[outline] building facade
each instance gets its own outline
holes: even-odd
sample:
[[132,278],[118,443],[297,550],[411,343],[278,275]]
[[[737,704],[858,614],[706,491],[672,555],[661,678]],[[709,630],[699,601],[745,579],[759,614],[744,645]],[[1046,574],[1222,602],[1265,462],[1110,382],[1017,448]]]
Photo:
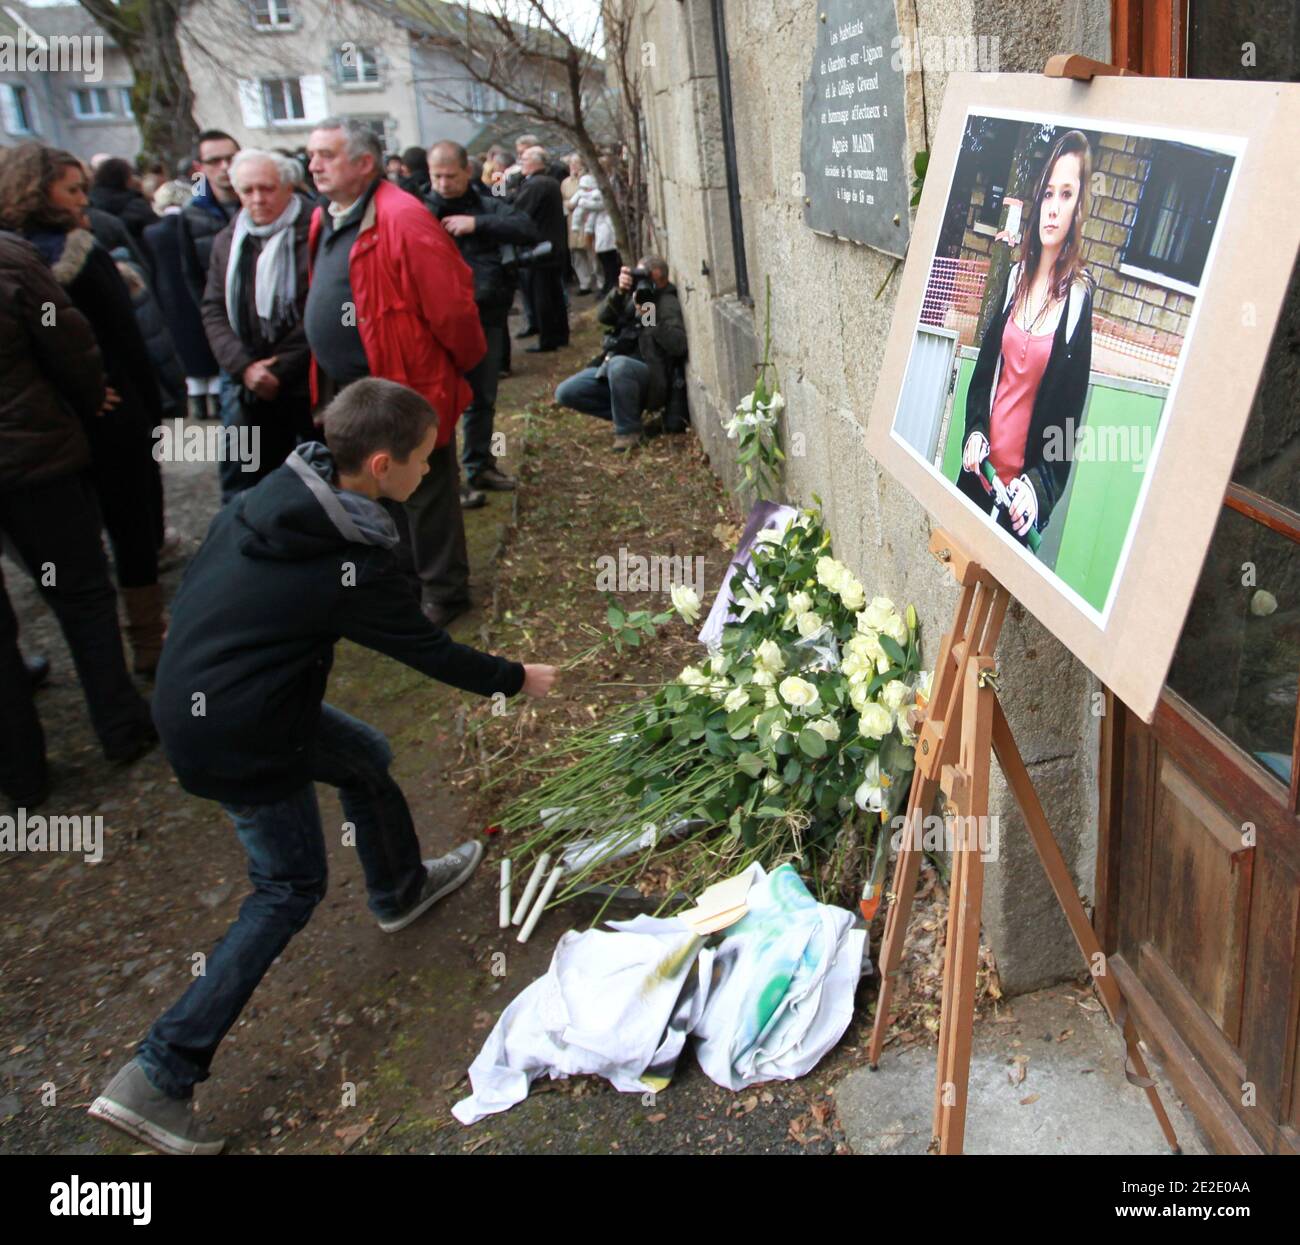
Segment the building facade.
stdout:
[[40,6],[15,3],[0,5],[0,141],[9,146],[34,139],[87,158],[98,152],[131,157],[139,151],[140,141],[132,112],[130,92],[134,77],[126,58],[114,42],[78,4]]
[[[1013,601],[999,646],[1000,697],[1055,836],[1142,1035],[1221,1149],[1300,1152],[1300,786],[1296,771],[1300,612],[1291,604],[1258,622],[1238,581],[1243,564],[1259,568],[1281,592],[1300,580],[1300,411],[1293,341],[1300,321],[1295,278],[1180,649],[1153,722],[1137,720],[1046,630]],[[688,326],[691,418],[716,469],[732,484],[739,478],[734,447],[721,425],[752,386],[763,348],[765,291],[771,283],[771,348],[786,403],[782,419],[787,500],[821,498],[840,556],[872,593],[915,604],[922,622],[923,660],[932,664],[957,599],[950,577],[928,553],[930,517],[869,455],[864,440],[898,289],[892,255],[808,228],[801,165],[803,106],[824,7],[804,0],[624,0],[634,5],[649,145],[649,193],[656,237],[670,264]],[[950,69],[1040,73],[1051,55],[1068,50],[1149,75],[1296,81],[1300,62],[1300,18],[1291,2],[1141,4],[1134,0],[1047,0],[1024,6],[977,0],[898,0],[891,14],[906,47],[921,52],[905,58],[906,172],[933,140]],[[1182,344],[1192,294],[1178,265],[1196,241],[1195,222],[1180,206],[1178,160],[1158,162],[1142,141],[1101,132],[1094,147],[1105,183],[1085,232],[1084,256],[1097,281],[1093,339],[1109,354],[1113,384],[1157,395]],[[999,856],[986,870],[982,926],[1009,995],[1087,971],[996,764],[989,811],[999,821]],[[955,275],[933,311],[969,354],[990,300],[984,296],[992,236],[1007,222],[1002,188],[972,177],[939,249]],[[969,62],[975,42],[995,52],[995,65]]]

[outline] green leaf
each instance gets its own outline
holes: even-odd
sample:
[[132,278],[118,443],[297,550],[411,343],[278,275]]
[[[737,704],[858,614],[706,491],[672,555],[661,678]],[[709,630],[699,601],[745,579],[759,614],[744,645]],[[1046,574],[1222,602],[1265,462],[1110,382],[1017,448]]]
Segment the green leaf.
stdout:
[[788,786],[794,785],[799,779],[801,772],[801,766],[798,760],[793,757],[790,758],[782,772],[782,781]]
[[610,605],[607,610],[607,620],[610,627],[616,630],[622,628],[624,624],[626,615],[622,609],[614,605]]
[[798,742],[800,750],[807,756],[813,759],[819,759],[825,756],[827,751],[827,741],[816,731],[810,727],[806,727],[799,733]]
[[878,637],[882,648],[889,658],[892,665],[901,668],[906,666],[907,658],[903,649],[892,637],[881,632]]
[[756,752],[743,751],[736,758],[737,767],[751,778],[758,778],[764,771],[764,764]]

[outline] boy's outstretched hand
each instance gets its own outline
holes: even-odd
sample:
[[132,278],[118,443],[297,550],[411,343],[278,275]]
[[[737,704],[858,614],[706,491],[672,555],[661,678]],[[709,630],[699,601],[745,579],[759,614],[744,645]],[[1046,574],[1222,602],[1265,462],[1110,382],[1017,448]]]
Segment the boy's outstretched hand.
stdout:
[[553,666],[541,664],[524,664],[525,679],[521,690],[527,695],[538,698],[546,696],[550,691],[555,681],[556,675],[556,670]]

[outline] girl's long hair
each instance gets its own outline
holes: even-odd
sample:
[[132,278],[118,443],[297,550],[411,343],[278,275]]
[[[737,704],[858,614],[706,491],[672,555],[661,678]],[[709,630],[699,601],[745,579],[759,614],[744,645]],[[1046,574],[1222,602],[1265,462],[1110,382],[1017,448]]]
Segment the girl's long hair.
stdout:
[[1080,130],[1071,130],[1062,135],[1054,145],[1044,165],[1035,190],[1032,207],[1025,225],[1024,240],[1021,256],[1023,267],[1012,310],[1013,316],[1026,299],[1042,257],[1042,245],[1039,227],[1042,201],[1056,164],[1063,155],[1077,155],[1079,162],[1079,189],[1069,230],[1053,268],[1050,287],[1052,297],[1059,300],[1067,297],[1074,281],[1090,280],[1082,256],[1082,228],[1090,207],[1091,149],[1088,138]]
[[70,153],[35,142],[28,142],[0,152],[0,226],[17,231],[45,228],[69,230],[79,223],[70,213],[53,208],[48,200],[48,188],[62,176],[68,167],[82,168],[80,161]]

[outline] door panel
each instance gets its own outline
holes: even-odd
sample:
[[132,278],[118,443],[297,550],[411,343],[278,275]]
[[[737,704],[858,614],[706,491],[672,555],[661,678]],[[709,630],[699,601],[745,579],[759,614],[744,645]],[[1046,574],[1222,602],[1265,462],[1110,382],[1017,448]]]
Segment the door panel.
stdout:
[[1160,831],[1153,837],[1148,926],[1148,939],[1176,977],[1232,1044],[1239,1037],[1241,985],[1244,971],[1252,850],[1243,846],[1241,829],[1165,754],[1160,759],[1155,796],[1154,825]]

